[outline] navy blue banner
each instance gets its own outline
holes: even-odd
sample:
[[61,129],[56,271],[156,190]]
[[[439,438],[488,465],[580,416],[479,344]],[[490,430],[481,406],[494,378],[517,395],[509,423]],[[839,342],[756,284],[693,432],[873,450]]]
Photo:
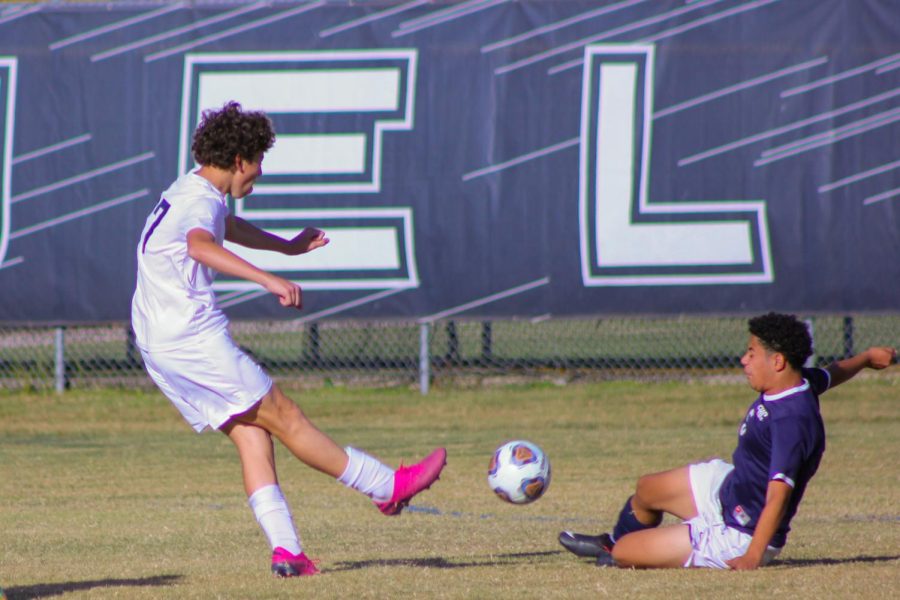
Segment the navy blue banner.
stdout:
[[[0,321],[48,322],[126,320],[133,288],[137,238],[161,191],[193,165],[189,140],[203,110],[231,100],[269,112],[279,135],[252,196],[230,202],[236,215],[288,237],[309,224],[325,229],[333,243],[307,256],[291,257],[231,248],[260,266],[302,283],[307,318],[417,318],[699,313],[896,311],[900,292],[900,5],[892,0],[630,0],[604,1],[472,0],[459,2],[334,2],[6,4],[0,16]],[[236,318],[295,318],[253,284],[221,278],[216,284],[221,304]]]

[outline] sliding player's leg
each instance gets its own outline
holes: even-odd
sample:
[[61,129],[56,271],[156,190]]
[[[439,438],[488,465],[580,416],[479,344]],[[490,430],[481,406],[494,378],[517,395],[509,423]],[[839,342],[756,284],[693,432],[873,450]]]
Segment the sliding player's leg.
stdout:
[[697,516],[697,511],[690,482],[689,466],[682,466],[677,468],[640,477],[637,483],[635,493],[630,500],[631,510],[636,520],[646,527],[656,527],[662,519],[662,513],[669,513],[684,521]]
[[628,534],[617,540],[612,550],[612,556],[617,566],[628,568],[677,568],[685,566],[692,553],[692,548],[688,526],[683,524],[642,530]]
[[634,494],[627,499],[611,532],[594,535],[565,531],[559,534],[559,542],[568,550],[579,556],[586,557],[596,557],[598,566],[613,566],[612,551],[618,540],[629,534],[646,530],[651,530],[659,526],[666,512],[685,520],[695,517],[697,513],[690,481],[689,466],[683,466],[675,469],[643,476],[638,480]]

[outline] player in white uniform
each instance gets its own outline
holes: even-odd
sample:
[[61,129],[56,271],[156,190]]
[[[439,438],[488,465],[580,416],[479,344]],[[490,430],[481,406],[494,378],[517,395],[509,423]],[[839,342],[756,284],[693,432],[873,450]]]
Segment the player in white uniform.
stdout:
[[446,462],[446,451],[440,447],[419,463],[394,471],[370,455],[352,447],[342,448],[310,422],[301,410],[230,337],[227,318],[217,306],[212,283],[217,272],[255,282],[276,296],[283,307],[302,308],[301,289],[297,284],[260,269],[223,247],[224,240],[247,247],[297,255],[320,248],[330,242],[322,231],[308,227],[290,241],[272,235],[229,213],[225,197],[241,198],[249,194],[262,171],[263,157],[275,141],[271,121],[261,112],[245,111],[232,101],[219,110],[205,112],[193,138],[192,151],[199,168],[175,180],[148,217],[137,248],[137,284],[132,304],[132,326],[149,375],[196,431],[219,429],[233,441],[239,454],[248,502],[273,549],[272,570],[279,577],[318,574],[315,564],[304,553],[287,504],[278,485],[272,436],[276,437],[302,462],[369,496],[385,515],[398,515],[414,495],[429,487],[438,477]]
[[[825,432],[819,409],[818,395],[850,379],[864,368],[883,369],[896,361],[896,349],[877,346],[853,357],[835,362],[826,369],[807,369],[802,367],[812,352],[810,336],[804,323],[789,315],[770,313],[749,320],[749,345],[741,361],[750,386],[761,394],[751,406],[739,429],[738,444],[732,458],[733,465],[718,459],[643,476],[638,481],[635,494],[626,501],[612,532],[596,536],[567,532],[560,533],[559,542],[576,555],[596,557],[598,566],[651,567],[705,567],[742,570],[754,569],[771,561],[785,544],[792,519],[825,449]],[[683,520],[681,524],[659,528],[664,511]]]

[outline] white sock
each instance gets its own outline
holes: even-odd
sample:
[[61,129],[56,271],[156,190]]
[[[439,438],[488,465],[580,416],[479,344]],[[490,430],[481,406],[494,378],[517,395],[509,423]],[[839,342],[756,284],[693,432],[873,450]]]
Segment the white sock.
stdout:
[[366,495],[376,502],[388,502],[393,494],[394,470],[379,461],[373,457],[357,449],[348,446],[344,449],[348,455],[348,464],[344,472],[338,479],[341,483]]
[[279,546],[296,555],[303,550],[293,522],[289,507],[278,485],[272,484],[258,489],[249,497],[248,502],[257,520],[268,539],[273,550]]

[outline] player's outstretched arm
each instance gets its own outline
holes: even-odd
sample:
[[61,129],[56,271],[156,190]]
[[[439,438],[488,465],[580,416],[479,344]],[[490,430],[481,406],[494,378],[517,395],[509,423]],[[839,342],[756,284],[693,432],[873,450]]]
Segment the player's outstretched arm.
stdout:
[[896,349],[889,347],[872,347],[863,352],[847,359],[836,361],[827,367],[831,377],[830,387],[834,387],[849,380],[862,370],[869,367],[877,370],[886,368],[896,362],[897,355]]
[[239,217],[230,214],[226,219],[226,229],[225,238],[229,241],[249,248],[273,251],[293,256],[308,252],[328,244],[330,240],[325,235],[323,231],[313,227],[307,227],[291,240],[287,240],[261,229]]
[[191,229],[187,235],[188,254],[193,259],[200,263],[221,273],[257,283],[273,294],[278,296],[281,306],[302,308],[302,294],[299,286],[287,280],[259,268],[219,245],[211,233],[203,229]]

